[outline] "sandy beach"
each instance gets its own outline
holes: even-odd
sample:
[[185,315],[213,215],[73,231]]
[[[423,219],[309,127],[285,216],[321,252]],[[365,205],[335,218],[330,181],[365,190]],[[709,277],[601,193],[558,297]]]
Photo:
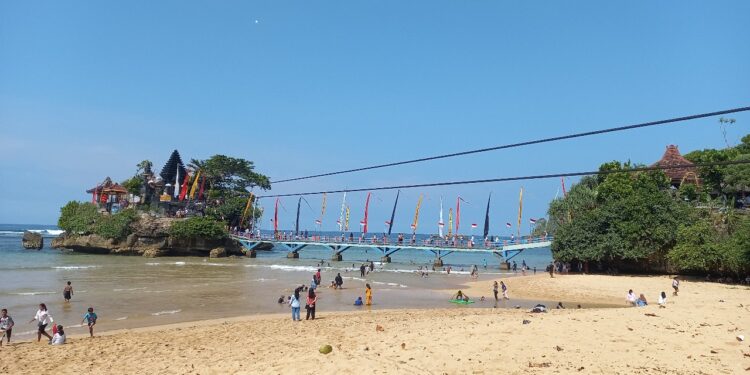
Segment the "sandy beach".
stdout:
[[[746,287],[697,282],[683,282],[680,296],[669,299],[667,309],[659,309],[654,303],[644,308],[585,308],[586,304],[624,303],[624,294],[629,287],[654,299],[659,291],[669,289],[670,279],[662,277],[559,276],[552,279],[545,275],[507,279],[511,298],[549,299],[582,304],[584,309],[553,310],[545,314],[532,314],[524,310],[493,309],[490,302],[487,309],[452,309],[331,312],[320,306],[318,320],[293,323],[286,314],[268,315],[206,321],[140,329],[107,332],[96,338],[73,337],[61,348],[26,341],[3,347],[0,372],[11,374],[48,372],[77,373],[223,374],[228,373],[433,373],[437,374],[552,373],[669,373],[691,374],[745,373],[750,366],[750,342],[737,340],[738,334],[748,337],[750,322],[750,289]],[[480,281],[465,289],[477,297],[485,289],[491,296],[491,281]],[[331,345],[334,351],[326,356],[318,351],[322,345]]]

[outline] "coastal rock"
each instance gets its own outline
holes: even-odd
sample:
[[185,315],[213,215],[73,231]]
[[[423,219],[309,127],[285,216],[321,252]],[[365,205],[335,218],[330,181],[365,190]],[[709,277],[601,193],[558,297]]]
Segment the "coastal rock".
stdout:
[[22,240],[22,244],[25,249],[29,249],[38,250],[42,249],[44,245],[44,241],[42,236],[38,233],[27,231],[25,231]]
[[[169,229],[172,223],[181,219],[167,218],[155,218],[145,213],[131,228],[132,233],[126,238],[121,240],[106,239],[95,234],[83,235],[64,233],[52,241],[52,247],[58,249],[69,249],[76,252],[96,254],[139,255],[147,257],[178,256],[220,257],[233,256],[243,256],[242,246],[239,242],[230,238],[218,239],[194,238],[177,238],[169,236]],[[212,255],[212,250],[221,249],[223,251],[217,251]]]
[[212,249],[209,254],[210,259],[211,258],[222,258],[227,257],[227,252],[226,248],[222,247],[218,247],[213,249]]

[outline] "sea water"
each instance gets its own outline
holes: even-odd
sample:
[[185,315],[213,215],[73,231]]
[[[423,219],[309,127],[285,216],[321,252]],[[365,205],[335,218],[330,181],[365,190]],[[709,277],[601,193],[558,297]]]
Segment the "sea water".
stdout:
[[[445,290],[461,289],[463,283],[470,281],[469,270],[472,265],[478,265],[480,272],[480,281],[514,275],[499,269],[500,258],[490,255],[456,252],[444,258],[445,265],[453,267],[450,275],[439,270],[424,278],[416,271],[419,267],[431,269],[435,255],[425,251],[401,251],[392,255],[392,264],[379,263],[382,253],[376,250],[352,249],[343,253],[344,261],[332,263],[330,249],[310,246],[300,252],[300,259],[286,259],[286,249],[258,252],[258,258],[236,258],[214,259],[195,257],[148,258],[137,256],[95,255],[50,249],[50,242],[62,232],[54,226],[36,225],[0,225],[0,308],[7,308],[17,324],[13,336],[21,340],[35,336],[35,324],[26,324],[34,315],[39,303],[46,303],[56,323],[65,325],[70,334],[85,333],[80,320],[88,307],[93,307],[100,318],[98,330],[129,328],[265,313],[289,313],[289,306],[277,304],[278,297],[290,295],[296,286],[311,284],[313,273],[321,268],[323,284],[319,289],[318,315],[329,311],[354,310],[353,300],[364,295],[364,283],[370,283],[374,293],[374,309],[441,307],[448,308],[466,308],[447,303]],[[542,271],[552,258],[548,249],[537,249],[517,256],[519,268],[522,260]],[[25,250],[21,244],[23,230],[32,230],[44,235],[45,246],[41,251]],[[62,291],[67,281],[71,281],[75,295],[70,303],[63,302]],[[376,270],[365,277],[360,276],[359,265],[370,260],[374,261]],[[327,287],[339,272],[344,279],[344,290],[334,290]],[[531,306],[533,302],[516,300],[498,307]],[[474,307],[492,307],[492,302],[470,305]],[[485,297],[491,297],[491,284]]]

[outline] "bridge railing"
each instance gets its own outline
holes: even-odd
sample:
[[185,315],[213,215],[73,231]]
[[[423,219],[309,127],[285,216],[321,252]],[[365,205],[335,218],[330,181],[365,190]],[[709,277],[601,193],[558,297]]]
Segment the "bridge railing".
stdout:
[[477,242],[473,241],[469,238],[455,238],[446,240],[438,239],[429,239],[415,240],[411,239],[393,240],[387,237],[380,237],[374,236],[368,239],[361,237],[333,236],[323,236],[315,235],[306,237],[298,235],[279,234],[275,236],[267,235],[259,237],[255,235],[242,233],[235,233],[231,235],[237,239],[253,241],[282,242],[297,242],[313,244],[320,243],[332,244],[353,245],[388,246],[397,247],[434,247],[464,249],[492,250],[501,249],[506,246],[538,243],[552,241],[553,237],[549,236],[529,236],[508,240],[492,241],[490,240]]

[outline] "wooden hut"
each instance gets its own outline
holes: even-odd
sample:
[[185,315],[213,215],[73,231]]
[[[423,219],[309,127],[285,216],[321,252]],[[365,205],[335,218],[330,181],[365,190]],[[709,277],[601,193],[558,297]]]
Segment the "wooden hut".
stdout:
[[665,152],[660,160],[653,164],[652,166],[670,167],[677,166],[684,166],[684,167],[665,169],[664,172],[671,180],[671,185],[678,189],[683,183],[692,183],[696,185],[700,185],[701,181],[699,177],[699,172],[692,162],[683,157],[676,145],[668,145]]

